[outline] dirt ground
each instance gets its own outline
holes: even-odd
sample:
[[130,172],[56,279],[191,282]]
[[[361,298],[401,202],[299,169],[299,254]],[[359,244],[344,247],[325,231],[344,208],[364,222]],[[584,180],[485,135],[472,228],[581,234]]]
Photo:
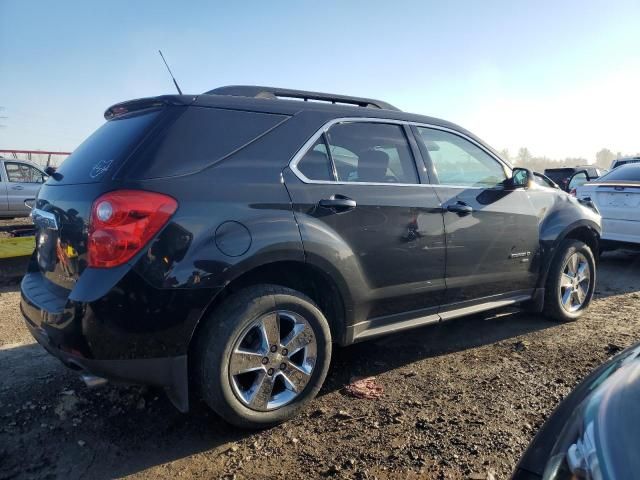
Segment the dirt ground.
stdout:
[[[535,432],[554,407],[588,371],[640,337],[640,255],[627,252],[605,253],[600,266],[596,298],[589,313],[578,322],[563,325],[512,310],[462,319],[335,350],[328,380],[321,394],[301,416],[279,427],[257,433],[242,431],[228,426],[196,400],[190,414],[179,414],[160,391],[139,387],[109,386],[89,391],[79,379],[34,343],[19,318],[17,285],[1,287],[0,296],[0,479],[20,478],[102,479],[127,476],[140,479],[177,478],[316,478],[321,476],[358,479],[389,478],[507,478]],[[379,400],[359,400],[345,394],[344,387],[353,377],[375,376],[385,393]]]

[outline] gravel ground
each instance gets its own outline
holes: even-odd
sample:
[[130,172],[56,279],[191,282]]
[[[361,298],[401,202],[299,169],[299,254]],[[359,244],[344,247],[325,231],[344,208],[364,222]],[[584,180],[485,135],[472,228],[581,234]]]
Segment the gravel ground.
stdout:
[[33,224],[31,217],[18,217],[20,218],[8,219],[0,219],[0,238],[7,237],[10,235],[4,231],[4,227],[19,227],[28,226]]
[[[533,435],[555,406],[588,371],[640,337],[640,301],[639,254],[621,252],[604,254],[599,272],[596,298],[589,313],[578,322],[560,325],[513,310],[461,319],[336,350],[327,382],[319,398],[299,417],[279,427],[256,433],[233,429],[196,401],[189,415],[178,414],[160,391],[139,387],[110,386],[89,391],[73,372],[68,371],[32,341],[19,316],[17,285],[0,289],[0,452],[0,478],[81,478],[98,479],[129,476],[144,479],[185,477],[212,478],[316,478],[321,476],[358,479],[415,478],[507,478]],[[360,400],[346,395],[343,388],[353,377],[374,376],[385,392],[379,400]]]

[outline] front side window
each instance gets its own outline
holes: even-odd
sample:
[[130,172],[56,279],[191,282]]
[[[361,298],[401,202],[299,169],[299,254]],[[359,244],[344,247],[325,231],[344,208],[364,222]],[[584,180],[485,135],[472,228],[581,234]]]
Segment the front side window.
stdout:
[[394,183],[415,184],[419,183],[414,159],[406,136],[401,125],[367,122],[344,122],[332,126],[327,133],[327,141],[331,158],[335,167],[338,181],[343,182],[366,183]]
[[11,162],[5,162],[5,166],[7,177],[9,182],[22,183],[43,183],[43,173],[37,169],[27,164]]
[[499,185],[506,180],[506,173],[501,163],[499,162],[473,143],[455,134],[431,128],[418,127],[419,134],[427,149],[439,182],[443,185],[491,188]]

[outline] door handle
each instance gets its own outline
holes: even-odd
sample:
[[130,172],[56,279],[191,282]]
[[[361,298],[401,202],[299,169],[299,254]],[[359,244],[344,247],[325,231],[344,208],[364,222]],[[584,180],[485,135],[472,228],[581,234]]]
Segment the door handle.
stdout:
[[14,190],[23,190],[24,188],[23,186],[19,185],[15,185],[11,187],[13,191]]
[[357,202],[354,200],[345,196],[335,194],[337,195],[333,195],[328,199],[322,199],[319,201],[319,205],[324,208],[327,208],[336,211],[345,211],[353,209],[357,206]]
[[473,208],[469,205],[463,202],[459,201],[455,203],[447,205],[447,211],[454,213],[456,213],[461,216],[467,215],[473,212]]

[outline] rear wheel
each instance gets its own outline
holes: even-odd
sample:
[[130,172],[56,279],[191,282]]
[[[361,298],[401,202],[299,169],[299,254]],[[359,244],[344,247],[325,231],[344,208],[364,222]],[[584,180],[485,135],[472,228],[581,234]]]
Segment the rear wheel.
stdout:
[[313,399],[320,389],[327,373],[331,352],[331,337],[327,321],[313,301],[299,292],[279,286],[260,285],[247,288],[227,298],[206,321],[197,343],[197,378],[204,399],[209,406],[228,422],[247,428],[264,428],[286,421]]
[[545,290],[545,298],[544,313],[552,319],[559,321],[569,321],[577,319],[585,312],[591,301],[595,287],[596,276],[595,261],[593,254],[589,246],[580,241],[567,239],[561,243],[551,266]]

